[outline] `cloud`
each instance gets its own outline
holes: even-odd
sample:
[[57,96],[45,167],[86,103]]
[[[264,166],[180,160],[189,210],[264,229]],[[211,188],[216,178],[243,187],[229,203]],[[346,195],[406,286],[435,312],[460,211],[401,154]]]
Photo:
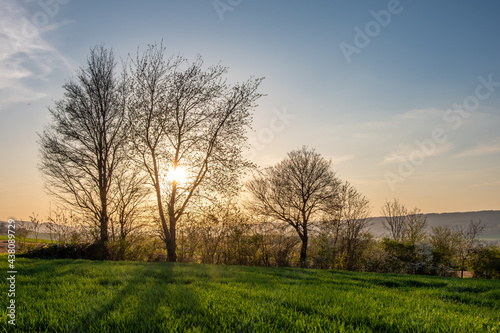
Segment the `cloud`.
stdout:
[[451,142],[437,143],[434,142],[433,145],[427,146],[421,146],[417,144],[402,144],[398,145],[397,151],[393,151],[391,154],[384,156],[381,165],[399,163],[403,161],[416,161],[421,160],[422,156],[427,157],[434,157],[438,156],[443,155],[452,150],[454,146]]
[[467,157],[494,154],[500,153],[500,138],[496,138],[491,142],[487,142],[481,143],[477,145],[458,154],[454,155],[454,157]]
[[355,156],[351,154],[352,155],[337,156],[333,156],[331,159],[334,165],[335,164],[340,164],[340,163],[354,159]]
[[493,186],[498,187],[499,184],[500,186],[500,181],[495,181],[493,182],[489,182],[477,184],[472,185],[469,187],[488,187]]
[[[0,78],[0,108],[3,109],[9,105],[23,101],[32,101],[46,96],[42,88],[47,77],[55,68],[73,71],[75,67],[69,59],[54,48],[43,36],[48,31],[60,28],[68,22],[49,24],[49,21],[38,29],[29,19],[30,13],[16,1],[8,0],[3,2],[0,11],[1,20],[0,21],[0,70],[2,74]],[[47,16],[51,21],[55,18]],[[43,13],[40,7],[38,13]],[[36,16],[31,15],[32,20]]]
[[434,118],[442,118],[443,112],[445,111],[434,108],[425,108],[421,109],[416,109],[400,114],[399,114],[394,117],[395,119],[408,120],[428,120]]

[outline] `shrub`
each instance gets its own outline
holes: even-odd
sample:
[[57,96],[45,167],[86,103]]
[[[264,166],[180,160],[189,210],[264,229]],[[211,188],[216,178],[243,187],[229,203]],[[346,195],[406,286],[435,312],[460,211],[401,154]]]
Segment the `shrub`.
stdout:
[[52,259],[78,259],[101,260],[108,259],[108,254],[97,244],[80,243],[82,244],[49,244],[51,245],[30,249],[27,252],[20,255],[22,257],[29,258]]
[[500,279],[500,248],[491,246],[489,246],[475,252],[469,260],[469,264],[474,276],[475,277],[479,278],[496,279]]

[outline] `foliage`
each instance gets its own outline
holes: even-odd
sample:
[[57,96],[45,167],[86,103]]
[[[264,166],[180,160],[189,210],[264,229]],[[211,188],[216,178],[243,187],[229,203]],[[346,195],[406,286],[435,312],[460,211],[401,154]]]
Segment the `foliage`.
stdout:
[[73,244],[65,244],[61,245],[57,244],[52,244],[37,248],[33,248],[17,256],[28,258],[53,259],[78,259],[101,260],[108,259],[107,254],[102,252],[102,248],[96,244],[77,243]]
[[492,246],[488,246],[478,250],[474,252],[469,260],[469,264],[472,271],[475,277],[479,278],[496,279],[500,279],[500,248]]
[[387,272],[413,274],[432,274],[432,268],[430,258],[430,253],[426,244],[414,245],[408,242],[400,242],[387,238],[382,240],[382,245],[387,254],[385,265]]
[[432,227],[432,232],[429,241],[432,247],[432,264],[437,274],[442,275],[446,275],[448,272],[453,271],[457,268],[457,255],[460,242],[460,234],[454,230],[449,226]]

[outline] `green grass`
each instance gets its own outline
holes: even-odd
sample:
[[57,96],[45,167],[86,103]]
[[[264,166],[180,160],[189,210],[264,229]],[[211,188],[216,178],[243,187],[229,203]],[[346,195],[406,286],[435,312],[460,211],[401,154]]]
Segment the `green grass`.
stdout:
[[[17,258],[16,262],[17,276],[16,284],[17,330],[21,332],[278,332],[498,332],[500,328],[500,281],[344,272],[337,271],[186,264],[88,261],[84,260],[42,260]],[[2,330],[8,331],[6,312],[6,297],[2,297]],[[0,283],[2,294],[8,289],[4,277]],[[6,255],[1,255],[0,260],[7,262]]]
[[[16,241],[20,241],[33,243],[37,242],[38,243],[52,243],[54,242],[49,239],[46,239],[38,238],[38,240],[34,238],[29,238],[21,239],[18,237],[16,237]],[[0,235],[0,240],[9,240],[8,235]]]

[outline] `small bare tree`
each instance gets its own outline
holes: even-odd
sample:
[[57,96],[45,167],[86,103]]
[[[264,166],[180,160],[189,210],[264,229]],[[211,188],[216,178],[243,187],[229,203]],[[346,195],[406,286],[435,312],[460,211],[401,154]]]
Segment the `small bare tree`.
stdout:
[[[233,85],[227,84],[224,77],[228,69],[219,65],[204,69],[201,57],[190,63],[180,56],[165,60],[165,48],[161,45],[151,45],[142,56],[138,54],[136,59],[131,61],[129,86],[130,94],[128,101],[130,116],[131,133],[135,152],[154,189],[162,238],[166,245],[169,261],[176,261],[176,232],[178,222],[194,201],[214,198],[217,192],[236,192],[239,188],[239,178],[242,170],[251,164],[242,158],[242,150],[246,142],[245,127],[250,125],[251,117],[250,113],[261,94],[257,93],[257,89],[262,79],[251,79],[245,82]],[[179,177],[180,172],[185,174]]]
[[75,222],[76,218],[72,211],[65,211],[62,207],[57,207],[53,210],[51,209],[47,218],[48,222],[47,226],[49,233],[50,238],[52,242],[56,242],[57,244],[62,245],[70,241],[72,233],[76,233],[76,227]]
[[286,158],[274,166],[265,169],[245,185],[252,198],[249,208],[258,214],[279,221],[287,223],[294,228],[301,240],[300,261],[302,267],[306,267],[307,251],[309,236],[309,222],[317,218],[329,208],[335,201],[338,195],[340,183],[331,167],[331,163],[315,151],[304,146],[300,149],[294,150],[288,153]]
[[476,222],[471,220],[467,227],[463,227],[461,226],[456,228],[456,232],[458,233],[460,237],[459,241],[460,245],[458,247],[458,253],[460,261],[461,278],[463,278],[463,274],[465,266],[466,261],[475,250],[479,249],[480,244],[477,238],[484,230],[485,226],[480,220]]
[[363,250],[362,245],[364,233],[366,232],[371,222],[369,217],[371,211],[368,199],[356,190],[353,186],[346,182],[341,186],[340,195],[341,199],[339,205],[341,209],[340,221],[341,229],[342,245],[345,258],[345,268],[348,270],[352,270],[357,263],[357,258],[359,258]]
[[408,213],[403,235],[403,239],[411,245],[413,246],[419,243],[423,242],[426,237],[427,220],[426,216],[422,213],[419,208],[415,208]]
[[42,224],[38,216],[38,214],[36,214],[33,212],[31,216],[29,216],[31,224],[30,228],[28,229],[32,232],[35,239],[35,243],[38,243],[38,239],[40,231],[40,226],[41,228]]
[[356,266],[363,251],[364,240],[369,226],[371,222],[369,216],[371,211],[368,199],[356,190],[350,183],[346,181],[339,188],[339,193],[335,205],[329,207],[322,219],[317,225],[318,234],[316,239],[317,249],[319,251],[318,262],[319,266],[324,267],[331,267],[351,270]]
[[408,212],[404,204],[400,203],[398,199],[396,199],[392,202],[386,201],[383,206],[381,212],[382,216],[386,219],[382,222],[384,227],[384,228],[388,230],[393,240],[400,242],[403,240],[404,235],[407,222],[407,216]]

